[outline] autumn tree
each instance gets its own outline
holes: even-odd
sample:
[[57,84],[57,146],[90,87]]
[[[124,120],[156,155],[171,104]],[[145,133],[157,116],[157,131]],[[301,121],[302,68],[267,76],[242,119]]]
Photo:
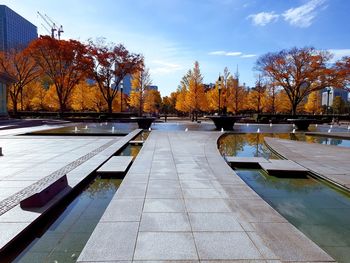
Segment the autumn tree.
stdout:
[[231,83],[232,78],[231,74],[226,66],[224,69],[223,75],[221,76],[220,77],[221,83],[217,83],[217,87],[219,85],[221,85],[220,100],[221,103],[220,108],[221,108],[220,110],[225,114],[227,113],[228,103],[230,95],[231,85],[229,88],[228,85],[229,79]]
[[335,65],[337,75],[338,75],[337,83],[335,83],[334,87],[345,89],[348,91],[350,91],[350,57],[343,57],[342,59],[336,62],[336,67]]
[[47,76],[54,85],[58,101],[60,114],[66,111],[74,88],[78,83],[86,77],[86,71],[90,68],[91,62],[90,58],[87,55],[87,46],[76,40],[60,40],[52,38],[48,36],[42,36],[30,43],[28,50],[32,58],[33,58],[43,74]]
[[278,100],[277,102],[277,97],[279,90],[279,88],[273,83],[268,83],[266,87],[266,91],[267,99],[266,97],[267,107],[267,111],[273,114],[275,114],[277,110],[277,106]]
[[319,112],[321,108],[320,93],[319,91],[314,91],[309,95],[306,103],[304,107],[304,108],[306,112],[314,114]]
[[173,92],[169,95],[171,96],[166,96],[162,98],[161,111],[163,113],[166,115],[169,114],[173,114],[176,112],[175,105],[176,107],[177,93],[175,92]]
[[83,81],[78,84],[75,87],[72,94],[71,104],[71,108],[76,111],[84,111],[93,110],[94,108],[94,100],[95,94],[93,90],[93,86],[85,82],[87,81]]
[[244,105],[247,104],[247,94],[248,94],[244,84],[242,85],[244,86],[239,85],[239,77],[237,72],[234,78],[232,75],[228,80],[228,85],[230,90],[229,105],[229,111],[236,114],[243,110],[244,109]]
[[190,108],[186,100],[189,88],[189,82],[190,76],[192,73],[192,71],[190,69],[182,79],[178,88],[177,92],[177,96],[175,108],[180,112],[187,113],[190,111]]
[[[39,71],[36,65],[34,60],[28,55],[28,49],[23,49],[15,48],[8,51],[4,51],[0,53],[0,71],[12,76],[16,80],[8,87],[7,91],[12,103],[12,109],[14,114],[16,115],[18,110],[19,100],[22,96],[24,87],[25,87],[36,79],[37,79],[39,75]],[[23,105],[21,105],[21,106],[23,110]]]
[[306,47],[304,48],[293,48],[289,50],[285,50],[275,53],[269,53],[262,56],[257,60],[256,67],[263,75],[268,78],[274,83],[284,89],[291,103],[291,111],[294,116],[297,112],[297,107],[311,92],[323,89],[335,83],[337,79],[336,71],[327,64],[332,57],[330,53],[326,51],[320,51],[310,47]]
[[149,70],[148,68],[142,67],[132,75],[132,89],[129,100],[129,105],[134,108],[138,109],[139,115],[140,116],[142,116],[144,105],[145,97],[147,89],[152,83],[152,81],[150,77]]
[[336,96],[333,101],[332,107],[334,112],[334,113],[339,114],[343,112],[345,107],[345,103],[343,99],[339,96]]
[[141,70],[143,66],[143,58],[141,54],[137,54],[131,53],[121,44],[116,45],[112,44],[106,44],[103,39],[99,39],[94,42],[90,39],[89,44],[89,56],[93,62],[89,72],[90,77],[95,80],[100,91],[107,104],[109,113],[112,113],[113,109],[113,102],[115,99],[119,90],[120,84],[126,75],[135,73]]
[[261,113],[263,109],[266,105],[266,85],[264,84],[262,79],[260,75],[259,75],[257,80],[256,83],[255,87],[252,88],[249,93],[248,98],[250,108],[254,110],[255,112],[260,113]]
[[144,107],[144,111],[148,113],[158,113],[159,110],[161,105],[162,100],[161,97],[160,92],[156,90],[148,89],[145,94]]
[[199,64],[196,60],[194,67],[189,76],[188,83],[189,81],[189,87],[188,92],[186,95],[186,102],[189,107],[192,114],[192,121],[197,121],[199,111],[208,109],[207,108],[207,104],[203,83],[203,78],[200,71]]

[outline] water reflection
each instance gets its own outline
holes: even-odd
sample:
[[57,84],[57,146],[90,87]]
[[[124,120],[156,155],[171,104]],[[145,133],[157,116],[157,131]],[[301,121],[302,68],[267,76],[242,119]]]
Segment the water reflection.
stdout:
[[97,178],[71,203],[66,207],[61,215],[51,224],[46,232],[42,236],[38,235],[26,249],[18,256],[14,262],[76,262],[78,257],[110,201],[119,187],[121,180],[115,179],[105,179]]
[[[339,262],[349,262],[350,254],[350,195],[347,193],[311,177],[297,178],[287,178],[270,176],[260,169],[237,169],[236,172],[245,182],[284,217]],[[315,143],[339,145],[339,139],[311,136],[306,135],[299,133],[294,134],[290,133],[286,134],[228,134],[219,139],[219,147],[220,151],[223,155],[240,156],[259,156],[271,158],[271,154],[264,144],[263,140],[265,136],[287,139],[297,140]]]

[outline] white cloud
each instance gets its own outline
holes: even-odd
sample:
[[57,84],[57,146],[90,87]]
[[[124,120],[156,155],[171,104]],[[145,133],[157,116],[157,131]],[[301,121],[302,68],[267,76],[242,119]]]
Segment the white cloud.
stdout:
[[175,72],[173,71],[178,71],[183,69],[183,67],[181,65],[164,61],[158,60],[154,60],[152,61],[151,62],[152,66],[150,69],[150,73],[155,74],[167,74]]
[[224,51],[212,51],[214,52],[209,52],[209,55],[224,55],[227,53]]
[[247,55],[243,55],[240,57],[245,58],[250,58],[258,56],[255,54],[245,54]]
[[334,55],[332,59],[332,62],[334,62],[340,59],[345,56],[350,56],[350,49],[329,49],[328,51]]
[[243,58],[251,58],[256,56],[258,55],[252,54],[244,54],[241,52],[235,52],[219,51],[215,51],[207,53],[210,55],[225,56],[231,56]]
[[210,55],[225,56],[238,56],[242,55],[242,52],[234,52],[228,51],[230,52],[224,51],[215,51],[207,53]]
[[279,17],[280,16],[273,11],[271,12],[263,12],[255,14],[249,15],[247,18],[252,20],[253,24],[257,26],[264,26],[270,23],[275,22],[278,20]]
[[282,14],[284,20],[294,26],[301,27],[309,27],[312,23],[317,14],[318,10],[318,8],[322,7],[325,8],[324,4],[326,0],[312,0],[307,3],[298,7],[289,9]]
[[242,52],[228,52],[224,55],[229,56],[238,56],[242,55]]

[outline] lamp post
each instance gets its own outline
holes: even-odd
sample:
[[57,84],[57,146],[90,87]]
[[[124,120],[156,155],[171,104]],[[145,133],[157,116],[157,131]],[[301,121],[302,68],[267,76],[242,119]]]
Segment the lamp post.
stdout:
[[124,111],[123,110],[123,87],[121,84],[120,91],[121,91],[120,96],[121,103],[120,108],[120,112]]
[[222,82],[221,77],[222,76],[219,76],[218,81],[218,114],[221,115],[220,99],[221,95],[221,91],[222,87],[221,84],[222,86],[221,80]]
[[328,116],[329,113],[329,100],[331,89],[332,88],[328,87],[326,88],[327,94],[327,107],[326,112]]

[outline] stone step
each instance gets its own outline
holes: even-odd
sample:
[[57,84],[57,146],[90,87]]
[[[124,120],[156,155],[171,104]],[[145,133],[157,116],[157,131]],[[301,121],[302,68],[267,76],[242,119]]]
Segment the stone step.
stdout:
[[132,162],[133,158],[132,156],[113,156],[97,170],[97,174],[104,176],[124,176],[130,166]]
[[308,173],[308,169],[290,160],[270,160],[270,162],[265,162],[259,163],[262,169],[272,175],[285,176],[304,174]]

